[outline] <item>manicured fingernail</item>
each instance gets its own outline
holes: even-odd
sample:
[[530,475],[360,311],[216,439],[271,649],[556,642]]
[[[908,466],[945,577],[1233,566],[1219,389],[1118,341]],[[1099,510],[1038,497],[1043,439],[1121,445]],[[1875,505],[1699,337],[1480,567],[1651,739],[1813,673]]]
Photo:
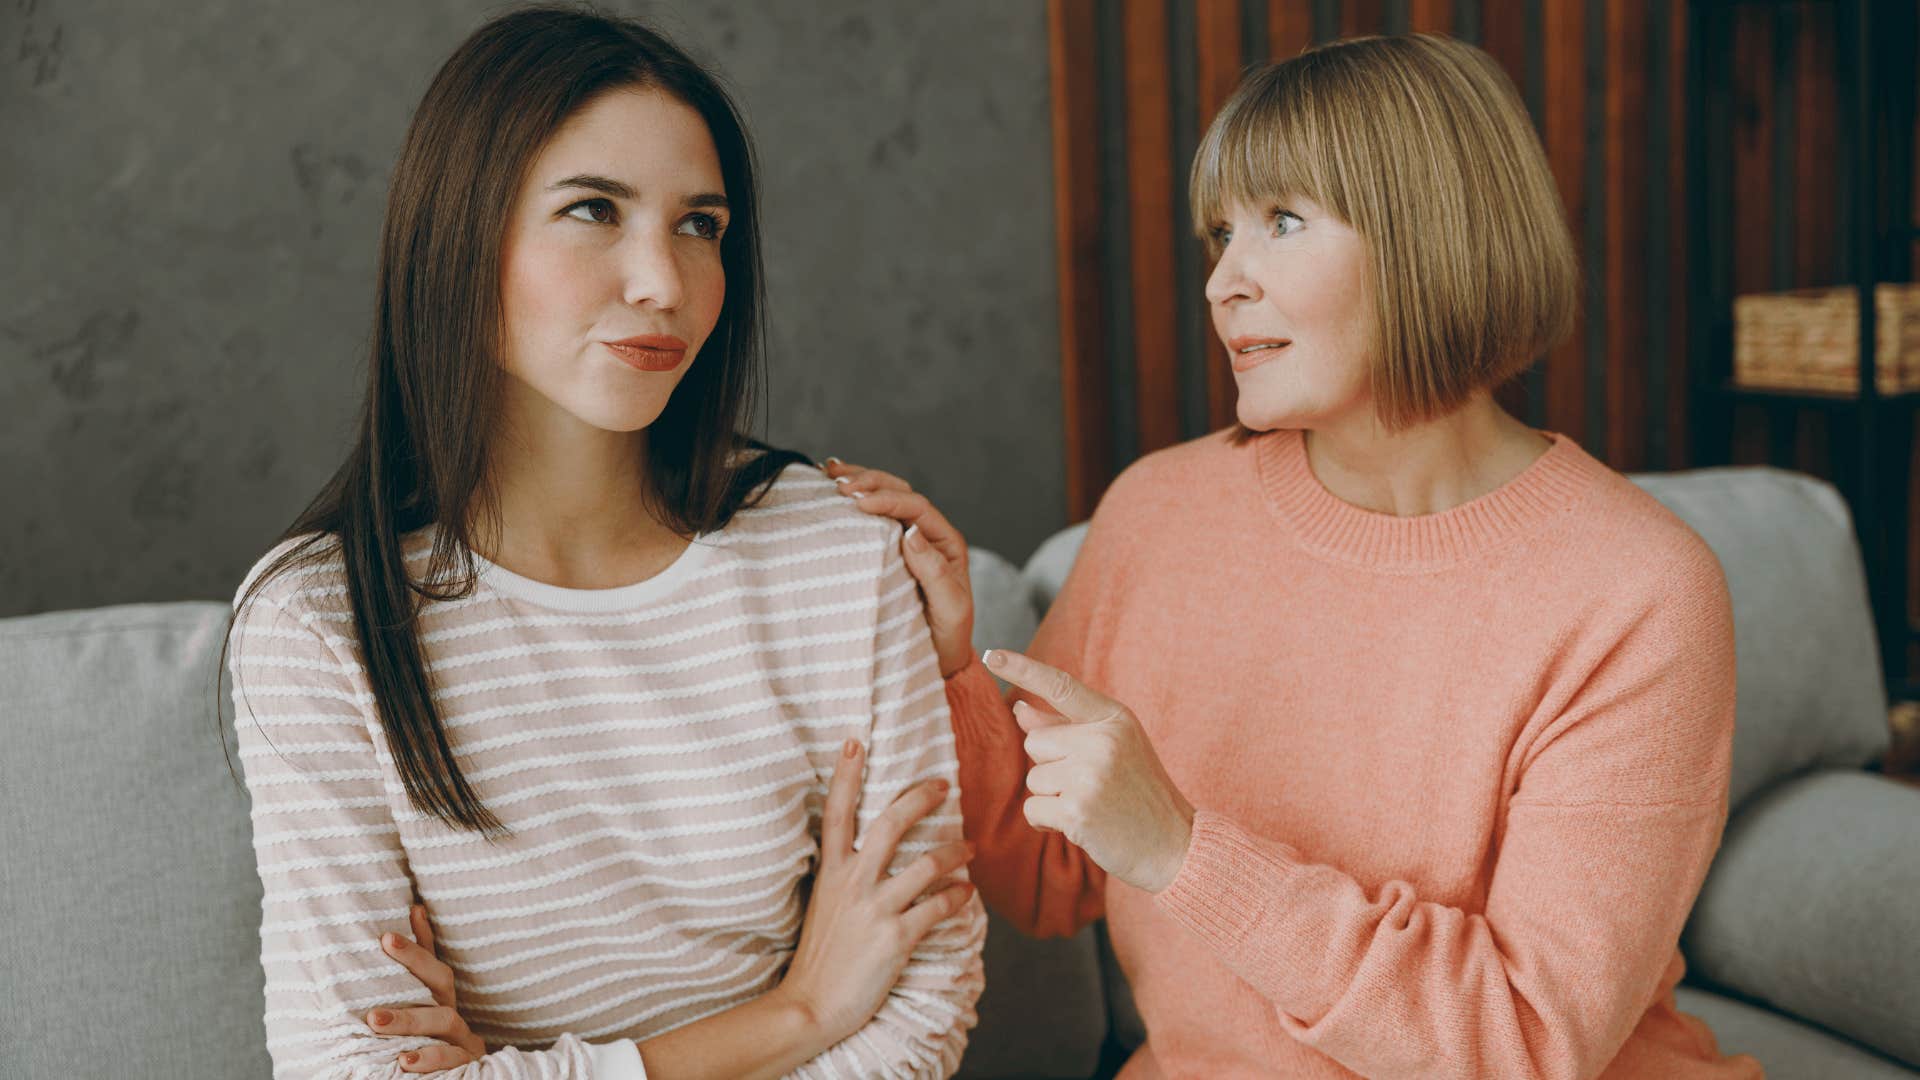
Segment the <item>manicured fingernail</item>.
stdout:
[[905,534],[905,539],[909,548],[916,551],[924,551],[928,546],[924,536],[919,532],[917,524],[909,527]]
[[370,1014],[370,1021],[375,1026],[386,1026],[392,1022],[392,1014],[383,1010],[376,1010]]
[[386,942],[388,947],[396,951],[404,950],[406,944],[405,939],[395,933],[390,932],[386,936]]
[[401,1059],[402,1063],[409,1066],[417,1063],[418,1057],[418,1052],[408,1052],[401,1055]]
[[857,756],[859,748],[859,744],[857,740],[850,738],[843,743],[843,753],[845,757],[850,758]]
[[984,652],[982,656],[983,663],[990,668],[1001,666],[1002,662],[1000,650],[995,649],[989,649]]
[[940,794],[944,796],[950,788],[949,782],[943,779],[934,781],[934,789]]
[[843,476],[835,478],[835,483],[838,485],[845,485],[851,482],[852,477]]
[[828,464],[836,465],[843,464],[842,460],[834,456],[829,456],[825,459]]

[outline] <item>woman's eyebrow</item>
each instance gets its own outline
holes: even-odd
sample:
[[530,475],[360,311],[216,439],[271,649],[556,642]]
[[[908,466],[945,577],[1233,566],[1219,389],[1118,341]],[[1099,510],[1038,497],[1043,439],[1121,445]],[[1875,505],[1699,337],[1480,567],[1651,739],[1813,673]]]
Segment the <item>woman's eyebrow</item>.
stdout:
[[634,188],[621,181],[602,176],[587,174],[578,174],[548,185],[547,191],[555,191],[570,187],[584,188],[598,191],[611,196],[632,200],[638,197]]
[[[571,187],[594,190],[613,197],[635,201],[639,197],[636,189],[620,180],[592,174],[578,174],[549,184],[546,190],[556,191]],[[682,201],[688,208],[708,208],[731,209],[725,194],[710,192],[691,195]]]

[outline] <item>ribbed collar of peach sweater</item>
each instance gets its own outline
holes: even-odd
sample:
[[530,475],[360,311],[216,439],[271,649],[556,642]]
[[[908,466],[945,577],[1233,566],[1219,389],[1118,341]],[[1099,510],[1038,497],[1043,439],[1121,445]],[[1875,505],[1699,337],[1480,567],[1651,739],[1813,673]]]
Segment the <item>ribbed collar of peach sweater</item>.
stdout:
[[1285,429],[1258,435],[1253,444],[1261,486],[1271,507],[1306,549],[1330,559],[1383,571],[1417,571],[1443,568],[1525,537],[1536,535],[1555,518],[1573,512],[1595,488],[1594,482],[1607,468],[1564,434],[1541,431],[1553,444],[1522,472],[1493,491],[1443,512],[1405,517],[1365,510],[1330,493],[1310,468],[1303,430]]

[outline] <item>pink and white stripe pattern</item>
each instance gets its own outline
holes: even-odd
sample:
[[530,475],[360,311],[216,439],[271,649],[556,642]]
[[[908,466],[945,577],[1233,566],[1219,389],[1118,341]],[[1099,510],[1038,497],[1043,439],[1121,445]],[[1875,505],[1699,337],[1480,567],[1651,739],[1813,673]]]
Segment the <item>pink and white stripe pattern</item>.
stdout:
[[[907,834],[895,867],[962,834],[954,748],[944,693],[916,590],[898,552],[898,525],[861,514],[814,469],[789,468],[766,497],[648,581],[608,590],[557,589],[485,563],[473,598],[424,606],[419,623],[442,720],[469,783],[514,835],[498,844],[448,827],[410,807],[375,713],[338,561],[276,578],[242,614],[233,645],[236,715],[264,896],[261,928],[268,1037],[277,1077],[398,1077],[397,1056],[429,1040],[375,1036],[362,1021],[372,1007],[432,1004],[423,988],[378,948],[382,931],[407,932],[407,907],[416,894],[429,910],[444,959],[457,970],[461,1012],[494,1052],[451,1075],[474,1077],[591,1077],[607,1043],[644,1039],[756,997],[777,984],[798,939],[827,781],[842,740],[855,736],[869,748],[862,824],[911,784],[936,776],[957,782],[946,806]],[[985,917],[977,899],[926,939],[878,1015],[862,1030],[796,1075],[948,1077],[958,1066],[981,988]],[[424,570],[429,537],[417,533],[407,545],[415,574]]]

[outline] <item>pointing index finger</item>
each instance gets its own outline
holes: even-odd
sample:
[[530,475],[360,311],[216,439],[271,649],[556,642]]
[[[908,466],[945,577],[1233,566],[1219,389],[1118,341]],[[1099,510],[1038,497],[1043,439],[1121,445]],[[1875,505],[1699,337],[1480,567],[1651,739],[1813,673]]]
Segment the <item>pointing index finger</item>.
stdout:
[[1065,672],[1011,650],[993,649],[986,653],[982,661],[994,674],[1042,699],[1063,717],[1075,722],[1095,722],[1107,719],[1123,710],[1119,703],[1089,688]]

